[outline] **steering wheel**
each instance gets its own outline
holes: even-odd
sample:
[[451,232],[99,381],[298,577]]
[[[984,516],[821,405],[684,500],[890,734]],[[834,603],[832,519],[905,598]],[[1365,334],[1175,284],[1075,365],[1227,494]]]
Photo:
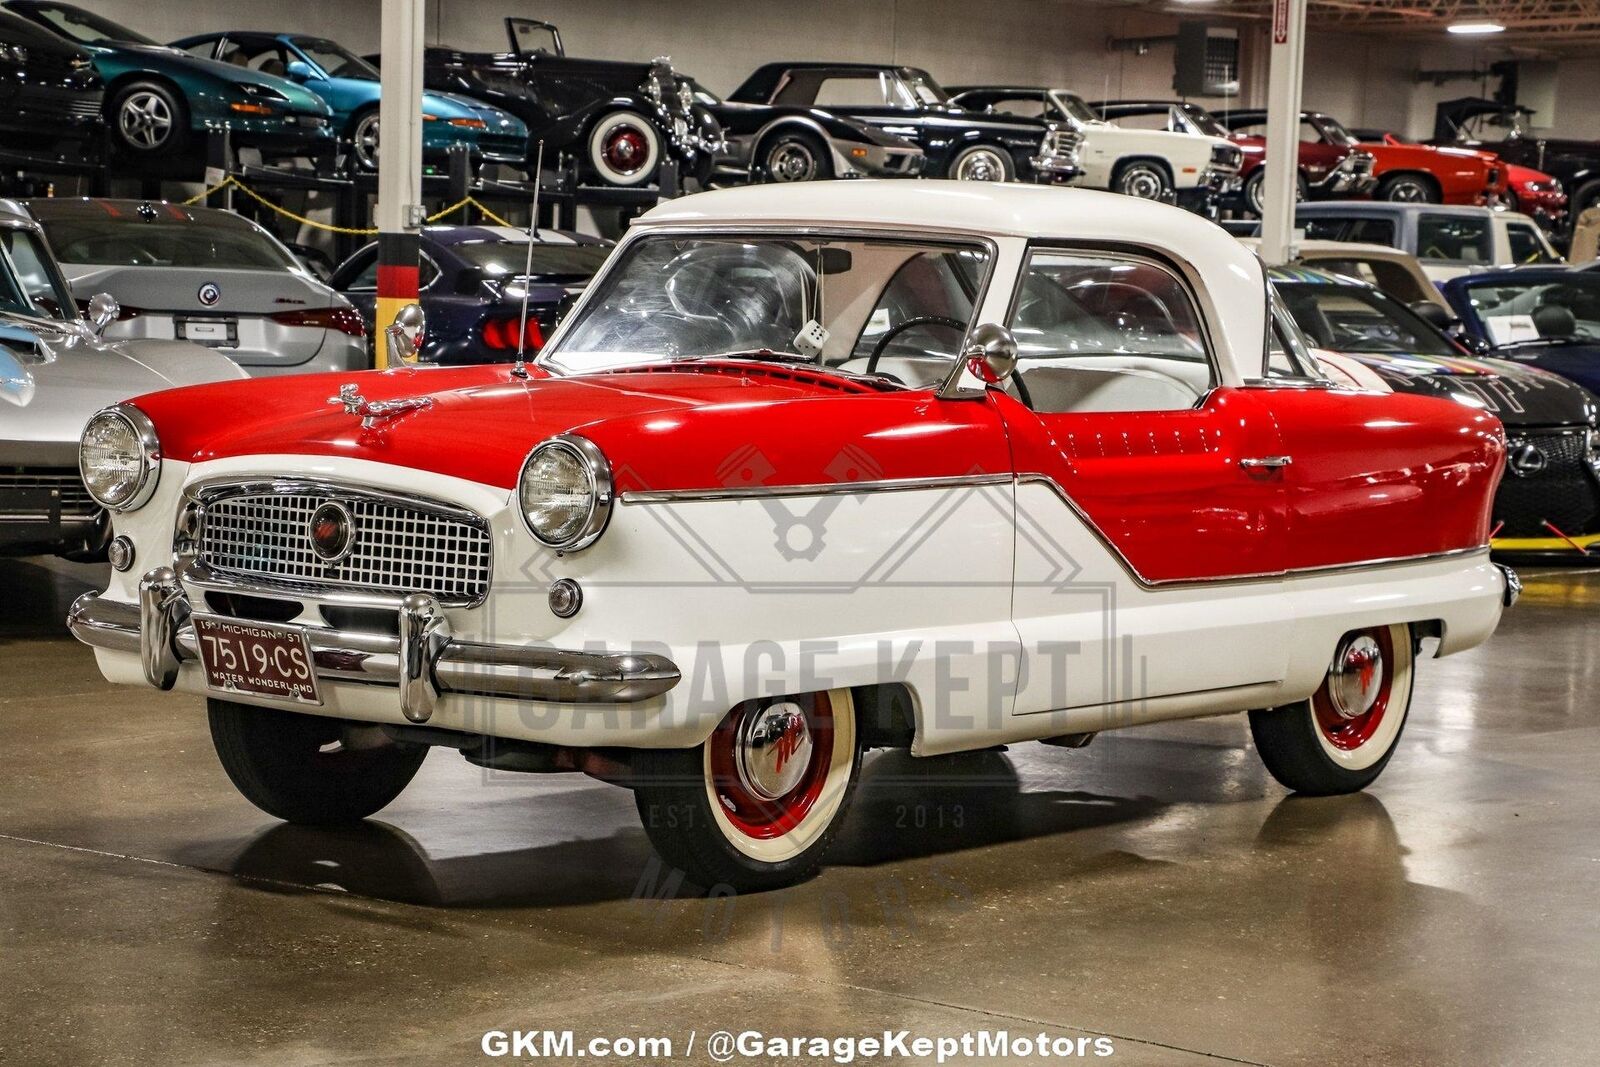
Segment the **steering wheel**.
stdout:
[[864,374],[874,374],[878,363],[889,342],[900,334],[911,328],[928,325],[943,325],[959,330],[964,337],[969,324],[948,316],[934,315],[924,315],[910,318],[891,327],[881,335],[869,356]]

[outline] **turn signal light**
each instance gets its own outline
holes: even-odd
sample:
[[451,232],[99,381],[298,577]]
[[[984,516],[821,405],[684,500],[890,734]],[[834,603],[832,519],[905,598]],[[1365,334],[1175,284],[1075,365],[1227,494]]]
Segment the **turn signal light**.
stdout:
[[235,101],[230,103],[230,109],[236,112],[255,115],[273,115],[273,109],[265,105]]
[[[480,327],[480,336],[485,347],[493,350],[512,351],[518,347],[519,318],[494,318],[485,320]],[[538,322],[530,316],[527,321],[524,336],[524,346],[526,351],[537,352],[543,345],[542,331]]]
[[316,309],[300,309],[275,313],[269,317],[272,321],[281,325],[311,327],[336,330],[353,337],[363,337],[367,334],[365,324],[358,311],[348,306]]

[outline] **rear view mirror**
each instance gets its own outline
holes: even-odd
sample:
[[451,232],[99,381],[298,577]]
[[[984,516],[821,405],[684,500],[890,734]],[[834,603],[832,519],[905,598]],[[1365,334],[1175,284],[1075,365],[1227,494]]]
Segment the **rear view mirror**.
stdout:
[[89,299],[86,315],[89,324],[96,337],[101,337],[112,322],[116,321],[120,314],[120,306],[117,300],[108,293],[102,292],[94,295]]
[[962,354],[973,374],[991,386],[1003,384],[1011,375],[1016,366],[1018,349],[1017,343],[1011,331],[995,323],[982,323],[973,329],[967,346]]

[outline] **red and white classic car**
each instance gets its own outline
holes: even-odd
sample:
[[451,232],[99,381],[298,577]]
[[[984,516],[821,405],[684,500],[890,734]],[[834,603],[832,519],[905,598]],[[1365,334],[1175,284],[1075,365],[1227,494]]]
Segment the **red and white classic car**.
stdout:
[[674,200],[639,219],[532,367],[432,368],[209,385],[148,395],[99,414],[84,431],[82,470],[121,542],[109,590],[75,603],[70,621],[109,679],[206,696],[218,755],[241,792],[269,814],[326,824],[373,815],[407,786],[429,746],[446,746],[491,769],[581,771],[631,787],[656,848],[700,885],[764,888],[814,871],[847,808],[865,748],[902,745],[920,757],[1035,739],[1073,746],[1108,728],[1247,711],[1261,758],[1285,786],[1317,795],[1362,789],[1384,768],[1406,721],[1418,652],[1455,653],[1487,639],[1518,585],[1488,559],[1489,513],[1505,450],[1495,418],[1457,402],[1333,387],[1274,305],[1260,261],[1215,225],[1172,207],[1100,193],[1017,186],[856,181],[721,191]]

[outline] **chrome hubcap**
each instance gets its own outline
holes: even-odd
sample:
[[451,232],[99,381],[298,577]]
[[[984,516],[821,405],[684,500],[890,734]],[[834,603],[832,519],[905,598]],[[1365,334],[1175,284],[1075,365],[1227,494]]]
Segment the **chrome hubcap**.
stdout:
[[377,166],[379,142],[379,119],[376,114],[365,116],[358,125],[353,139],[355,151],[360,162],[369,169]]
[[119,127],[122,134],[129,143],[145,148],[155,148],[165,142],[172,128],[172,115],[166,101],[157,94],[149,92],[136,92],[123,101],[119,114]]
[[983,150],[968,155],[959,166],[956,177],[962,180],[985,181],[1004,181],[1004,165],[998,155],[991,151]]
[[1164,184],[1159,175],[1148,169],[1140,167],[1125,173],[1123,178],[1121,191],[1126,195],[1148,199],[1160,199],[1164,191]]
[[794,791],[802,781],[810,764],[814,743],[806,715],[798,704],[785,701],[770,705],[757,713],[746,717],[737,738],[735,763],[741,783],[747,791],[765,800],[777,800]]
[[644,165],[649,153],[646,135],[641,131],[624,124],[608,134],[604,142],[603,155],[608,165],[619,172],[629,174],[636,172]]
[[1345,640],[1336,654],[1328,682],[1328,694],[1334,711],[1344,719],[1355,719],[1371,710],[1380,695],[1384,679],[1384,667],[1381,650],[1376,640],[1369,635],[1363,634]]
[[1399,202],[1419,202],[1426,199],[1426,193],[1422,186],[1416,182],[1405,181],[1394,186],[1390,191],[1389,200]]

